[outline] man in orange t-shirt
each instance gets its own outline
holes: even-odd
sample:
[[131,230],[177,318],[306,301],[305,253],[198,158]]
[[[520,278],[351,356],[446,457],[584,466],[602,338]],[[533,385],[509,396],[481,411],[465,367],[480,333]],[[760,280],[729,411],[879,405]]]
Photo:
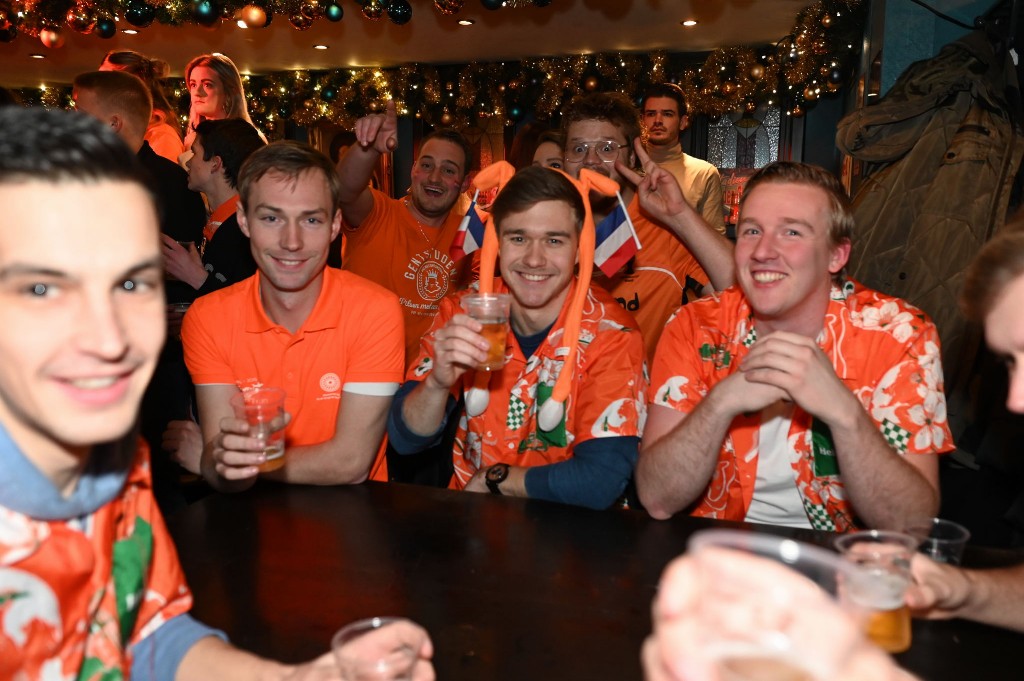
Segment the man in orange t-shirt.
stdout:
[[454,210],[464,189],[471,158],[468,145],[462,135],[453,130],[438,130],[425,138],[412,171],[410,193],[402,199],[393,199],[369,187],[368,183],[381,155],[392,151],[397,141],[397,117],[393,101],[385,113],[364,117],[356,123],[357,144],[352,146],[338,164],[342,181],[341,206],[345,222],[346,242],[342,267],[379,284],[397,294],[404,314],[407,363],[415,357],[420,339],[426,333],[438,311],[440,299],[467,285],[472,277],[472,258],[452,261],[449,251],[463,216]]
[[337,208],[338,178],[330,161],[310,146],[281,141],[255,151],[245,163],[239,175],[239,227],[249,238],[259,272],[253,277],[199,299],[186,314],[182,332],[186,361],[195,384],[204,445],[199,461],[185,460],[186,467],[199,471],[216,488],[232,492],[252,485],[265,458],[261,439],[249,436],[249,424],[235,417],[229,400],[235,395],[260,386],[284,388],[290,421],[285,429],[285,465],[266,475],[283,481],[310,484],[354,484],[366,479],[382,441],[386,412],[402,378],[404,362],[401,312],[392,293],[351,273],[326,268],[327,248],[340,229],[341,215]]
[[[582,167],[605,175],[619,182],[622,200],[628,207],[641,247],[635,258],[611,279],[599,277],[594,280],[603,286],[635,317],[642,333],[649,360],[653,358],[656,345],[666,322],[675,310],[686,301],[686,292],[689,288],[697,296],[727,287],[733,283],[732,248],[727,239],[716,231],[684,199],[675,200],[656,216],[636,201],[638,176],[630,172],[640,159],[646,167],[650,163],[640,145],[641,121],[639,112],[626,96],[616,93],[595,93],[574,100],[563,112],[562,125],[565,132],[565,171],[577,178]],[[593,196],[594,222],[599,222],[615,208],[615,198]],[[657,194],[665,194],[668,188],[662,188]]]

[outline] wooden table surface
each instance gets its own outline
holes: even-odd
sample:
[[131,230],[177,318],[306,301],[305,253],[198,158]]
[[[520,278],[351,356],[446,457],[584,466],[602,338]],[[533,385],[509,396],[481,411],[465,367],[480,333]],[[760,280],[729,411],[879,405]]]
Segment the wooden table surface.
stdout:
[[[692,532],[711,527],[741,527],[828,545],[832,536],[819,532],[727,523],[684,517],[659,522],[638,511],[595,511],[541,502],[396,484],[369,483],[350,487],[313,487],[264,484],[238,495],[213,495],[175,514],[167,520],[196,600],[193,615],[225,631],[239,647],[288,662],[304,661],[327,651],[332,634],[346,623],[369,616],[398,615],[409,617],[428,629],[435,643],[435,665],[440,681],[483,680],[641,680],[640,644],[650,630],[650,606],[662,568],[683,550]],[[1020,651],[1024,649],[1024,635],[961,621],[939,622],[914,621],[914,646],[896,658],[903,666],[931,681],[1020,679]]]

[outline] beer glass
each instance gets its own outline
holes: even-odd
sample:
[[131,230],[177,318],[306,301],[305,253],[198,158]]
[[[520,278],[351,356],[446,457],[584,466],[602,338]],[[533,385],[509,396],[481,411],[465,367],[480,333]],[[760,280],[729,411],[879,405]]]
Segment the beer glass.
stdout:
[[890,531],[870,530],[846,534],[836,539],[835,545],[847,560],[862,567],[870,577],[865,587],[852,596],[860,605],[870,610],[866,625],[866,633],[878,646],[891,653],[903,652],[909,648],[911,643],[911,626],[909,610],[905,603],[906,591],[912,580],[910,565],[911,559],[918,546],[918,540],[908,535]]
[[265,462],[259,466],[259,472],[269,472],[281,468],[285,462],[284,454],[285,448],[285,390],[269,387],[249,390],[238,393],[230,399],[237,418],[245,420],[250,425],[249,436],[260,438],[263,442],[263,452],[266,458]]
[[471,293],[462,296],[461,305],[467,314],[483,326],[480,332],[489,343],[489,347],[486,360],[475,368],[489,372],[499,370],[504,367],[511,296],[505,293]]
[[332,649],[343,681],[412,681],[414,669],[417,661],[417,652],[404,644],[397,647],[381,646],[370,640],[372,633],[405,619],[393,617],[374,617],[354,622],[339,630],[332,639]]
[[912,522],[905,528],[905,532],[919,541],[918,550],[937,562],[948,563],[959,565],[967,543],[970,537],[970,531],[958,523],[934,517]]

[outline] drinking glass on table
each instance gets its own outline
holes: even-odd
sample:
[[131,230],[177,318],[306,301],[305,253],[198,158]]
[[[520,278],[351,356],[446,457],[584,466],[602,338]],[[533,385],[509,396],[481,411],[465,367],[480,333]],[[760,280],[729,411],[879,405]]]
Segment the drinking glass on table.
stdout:
[[846,534],[836,539],[835,545],[847,560],[862,567],[869,576],[865,587],[852,596],[862,606],[870,610],[866,625],[866,633],[871,640],[888,652],[895,653],[906,651],[911,646],[911,626],[909,610],[905,603],[905,596],[912,579],[910,567],[911,559],[918,546],[918,541],[910,535],[889,531],[870,530]]
[[931,517],[912,522],[905,528],[905,532],[919,541],[918,550],[937,562],[959,565],[967,543],[970,538],[970,532],[963,526],[952,521]]
[[487,339],[489,346],[487,360],[476,368],[487,371],[499,371],[505,364],[505,358],[511,295],[503,293],[471,293],[463,296],[460,303],[468,316],[481,323],[483,327],[480,333]]
[[263,440],[264,446],[263,452],[266,458],[265,462],[259,466],[259,472],[269,472],[281,468],[285,462],[285,444],[284,440],[286,420],[284,407],[285,403],[285,391],[279,388],[267,387],[243,391],[231,397],[231,403],[237,418],[246,420],[250,427],[249,435]]
[[696,613],[700,655],[713,661],[716,676],[723,681],[824,681],[837,678],[849,655],[864,643],[858,616],[861,612],[845,596],[861,579],[860,569],[829,550],[770,535],[730,530],[714,530],[697,533],[690,539],[688,552],[695,560],[699,599]]
[[396,639],[389,639],[379,635],[388,627],[411,622],[403,618],[393,617],[374,617],[354,622],[339,630],[332,639],[332,649],[343,681],[412,681],[420,652]]

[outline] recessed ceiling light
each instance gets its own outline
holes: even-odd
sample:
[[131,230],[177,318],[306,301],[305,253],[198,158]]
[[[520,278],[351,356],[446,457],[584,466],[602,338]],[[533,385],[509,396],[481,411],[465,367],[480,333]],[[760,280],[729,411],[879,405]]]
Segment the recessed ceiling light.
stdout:
[[29,57],[35,59],[45,59],[46,57],[45,55],[37,53],[36,53],[29,54]]
[[320,50],[325,50],[330,49],[328,45],[321,44],[313,45],[313,49]]
[[244,20],[240,19],[236,21],[236,23],[237,27],[241,29],[248,29],[248,25],[247,24]]
[[684,27],[691,27],[697,25],[697,20],[692,19],[688,19],[680,22]]
[[130,35],[135,35],[139,32],[138,31],[133,29],[124,29],[121,31],[125,34]]
[[475,21],[471,19],[460,19],[457,23],[462,26],[470,26],[475,24]]

